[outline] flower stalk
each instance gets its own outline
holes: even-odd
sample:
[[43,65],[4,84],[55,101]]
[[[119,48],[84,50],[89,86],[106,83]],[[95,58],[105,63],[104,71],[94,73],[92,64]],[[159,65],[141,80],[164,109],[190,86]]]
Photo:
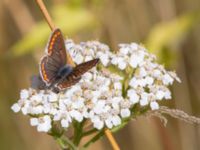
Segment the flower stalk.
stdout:
[[39,7],[42,12],[42,13],[44,16],[44,17],[46,20],[48,24],[52,31],[53,30],[55,29],[55,26],[49,14],[47,9],[46,8],[45,3],[44,5],[43,0],[36,0],[36,4],[37,3]]

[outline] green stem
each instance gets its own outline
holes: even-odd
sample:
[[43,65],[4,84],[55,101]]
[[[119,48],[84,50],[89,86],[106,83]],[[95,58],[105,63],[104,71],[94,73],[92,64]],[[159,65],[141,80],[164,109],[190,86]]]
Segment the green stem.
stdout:
[[82,133],[83,133],[82,129],[83,131],[83,126],[85,121],[80,122],[82,123],[76,122],[74,122],[74,138],[73,143],[77,146],[78,146],[82,138]]
[[68,149],[73,150],[77,150],[78,149],[67,137],[61,136],[63,137],[55,137],[55,138],[57,142],[61,148],[63,150],[67,150]]
[[89,145],[95,142],[99,139],[104,135],[104,130],[102,130],[98,133],[91,139],[85,144],[84,145],[82,149],[86,149]]
[[87,136],[93,133],[97,132],[97,129],[93,128],[95,129],[92,129],[83,133],[82,136],[84,136],[82,137]]

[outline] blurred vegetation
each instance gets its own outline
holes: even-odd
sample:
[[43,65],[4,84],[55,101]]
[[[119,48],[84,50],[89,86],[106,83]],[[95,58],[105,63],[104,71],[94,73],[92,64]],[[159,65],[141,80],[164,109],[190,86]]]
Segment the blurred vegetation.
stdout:
[[[78,7],[71,7],[67,5],[61,4],[60,5],[56,5],[52,7],[52,13],[51,13],[57,27],[61,28],[63,33],[67,34],[70,37],[75,34],[79,31],[88,29],[92,31],[97,23],[97,22],[91,12],[87,11],[87,9],[86,8]],[[39,22],[31,29],[29,33],[24,36],[23,39],[11,47],[12,53],[14,56],[18,56],[26,54],[33,51],[35,48],[44,46],[45,45],[47,40],[46,40],[49,36],[49,28],[47,27],[47,23],[46,21],[43,21]]]
[[[122,43],[137,42],[145,45],[149,50],[157,55],[160,62],[164,64],[169,68],[177,70],[178,74],[182,80],[182,84],[178,84],[172,87],[174,100],[164,102],[165,105],[182,109],[192,115],[200,116],[200,96],[199,92],[200,86],[200,41],[200,0],[169,0],[165,1],[161,0],[152,0],[148,1],[144,0],[111,0],[107,1],[103,0],[44,0],[56,26],[60,28],[66,36],[73,39],[77,42],[97,39],[108,44],[112,49],[117,50],[117,43]],[[0,55],[0,116],[1,120],[0,127],[0,149],[5,150],[39,150],[43,149],[54,150],[58,148],[52,139],[48,136],[37,132],[36,129],[30,126],[27,118],[21,115],[14,114],[10,109],[11,104],[15,102],[19,96],[20,89],[29,87],[29,79],[31,75],[38,72],[38,62],[44,51],[46,43],[51,32],[34,0],[30,1],[20,0],[15,1],[7,0],[2,0],[0,3]],[[158,150],[196,150],[200,149],[200,127],[186,124],[169,118],[169,122],[166,128],[156,119],[150,119],[142,118],[135,122],[130,122],[124,129],[114,134],[122,150],[130,150],[134,149],[139,150],[147,149]],[[90,149],[102,150],[103,149],[108,150],[112,149],[105,138],[93,145]]]

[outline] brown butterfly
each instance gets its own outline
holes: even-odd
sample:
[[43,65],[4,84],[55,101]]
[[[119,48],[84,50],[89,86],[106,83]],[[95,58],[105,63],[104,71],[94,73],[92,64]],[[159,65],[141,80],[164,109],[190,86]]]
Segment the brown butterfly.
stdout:
[[82,75],[97,64],[99,62],[99,58],[95,59],[85,62],[81,64],[77,65],[74,64],[70,55],[67,51],[65,47],[64,39],[60,30],[61,29],[55,29],[52,34],[49,41],[47,48],[47,53],[41,60],[41,61],[39,65],[40,71],[40,76],[32,78],[32,86],[33,88],[46,89],[51,89],[55,92],[57,93],[61,90],[63,90],[75,84],[80,81]]

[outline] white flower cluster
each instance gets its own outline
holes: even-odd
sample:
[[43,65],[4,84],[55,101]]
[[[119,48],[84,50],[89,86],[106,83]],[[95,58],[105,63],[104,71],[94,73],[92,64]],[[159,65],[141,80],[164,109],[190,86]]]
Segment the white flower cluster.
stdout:
[[[67,128],[73,120],[80,122],[85,118],[90,120],[93,124],[94,128],[101,129],[104,127],[111,128],[121,124],[122,118],[130,117],[131,113],[130,110],[134,104],[138,103],[142,106],[150,104],[151,109],[158,109],[159,107],[157,100],[167,99],[171,99],[171,94],[167,86],[173,83],[174,80],[180,81],[174,72],[167,72],[163,67],[155,62],[155,57],[147,52],[146,49],[141,46],[134,43],[130,44],[121,44],[118,53],[112,53],[107,46],[101,43],[94,41],[84,43],[76,44],[71,40],[66,40],[66,47],[73,59],[77,64],[96,58],[100,58],[102,64],[105,68],[101,70],[94,68],[83,75],[81,81],[65,91],[56,94],[48,90],[43,90],[37,91],[33,89],[22,90],[20,94],[20,100],[12,106],[12,109],[15,113],[20,111],[25,115],[30,115],[31,117],[30,121],[32,126],[37,126],[37,130],[43,132],[48,132],[52,127],[52,122],[59,122],[63,128]],[[120,77],[117,73],[110,73],[108,66],[114,66],[120,70],[123,70],[124,75]],[[123,85],[126,80],[129,85],[126,91],[126,96],[122,97]]]

